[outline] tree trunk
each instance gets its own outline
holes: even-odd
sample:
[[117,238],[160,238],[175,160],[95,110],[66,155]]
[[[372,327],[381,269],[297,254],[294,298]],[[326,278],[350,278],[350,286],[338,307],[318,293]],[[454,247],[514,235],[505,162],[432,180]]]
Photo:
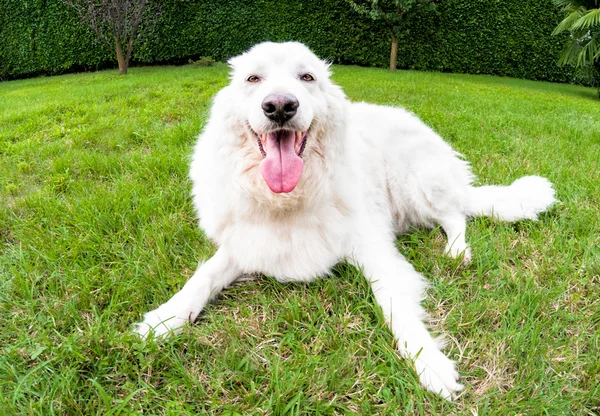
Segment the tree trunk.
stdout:
[[398,39],[393,29],[390,29],[391,41],[390,62],[389,71],[393,73],[396,69],[397,63]]
[[132,54],[133,44],[135,34],[133,32],[128,42],[127,50],[126,55],[126,63],[127,67],[128,67],[131,57]]
[[120,75],[125,75],[127,74],[128,66],[128,61],[124,56],[122,48],[120,43],[118,39],[115,36],[115,42],[116,52],[119,70]]

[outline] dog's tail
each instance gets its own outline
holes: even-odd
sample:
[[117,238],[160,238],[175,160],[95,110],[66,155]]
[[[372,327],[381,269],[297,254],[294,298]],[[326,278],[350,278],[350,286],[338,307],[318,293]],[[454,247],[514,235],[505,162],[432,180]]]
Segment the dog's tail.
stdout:
[[555,202],[555,192],[551,183],[545,178],[537,176],[526,176],[518,179],[508,186],[485,186],[469,188],[465,213],[470,216],[489,216],[505,221],[511,222],[523,219],[529,219],[536,220],[538,214],[544,211]]

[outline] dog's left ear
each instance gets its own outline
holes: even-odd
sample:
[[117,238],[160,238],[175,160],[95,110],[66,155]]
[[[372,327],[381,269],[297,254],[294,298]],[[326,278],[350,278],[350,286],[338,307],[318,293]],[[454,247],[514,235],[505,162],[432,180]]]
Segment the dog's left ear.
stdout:
[[325,70],[327,74],[327,76],[331,76],[332,74],[332,72],[330,68],[332,64],[332,62],[327,59],[320,60],[323,64],[325,68]]

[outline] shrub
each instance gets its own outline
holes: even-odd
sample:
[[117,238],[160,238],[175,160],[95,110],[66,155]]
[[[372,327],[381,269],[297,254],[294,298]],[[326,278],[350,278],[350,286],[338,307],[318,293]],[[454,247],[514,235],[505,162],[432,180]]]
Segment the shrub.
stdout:
[[[388,34],[384,28],[374,26],[368,17],[358,15],[341,0],[161,0],[161,14],[151,26],[141,26],[133,59],[134,64],[183,63],[206,55],[220,61],[242,52],[257,42],[268,40],[278,41],[295,40],[304,42],[320,56],[336,63],[386,67],[388,63],[389,51]],[[518,0],[442,0],[437,7],[437,12],[410,16],[398,36],[398,68],[498,75],[552,81],[573,82],[576,75],[573,68],[556,66],[556,60],[567,35],[551,37],[551,32],[561,19],[560,10],[552,5],[551,0],[532,0],[525,2]],[[77,25],[76,15],[59,0],[5,0],[5,7],[0,10],[0,71],[10,78],[43,73],[52,74],[73,70],[102,68],[114,64],[112,54],[95,41],[91,31]]]
[[571,65],[580,70],[592,85],[599,87],[599,96],[600,93],[600,1],[596,0],[552,0],[566,16],[554,30],[553,34],[568,32],[569,36],[561,53],[558,61],[559,65]]

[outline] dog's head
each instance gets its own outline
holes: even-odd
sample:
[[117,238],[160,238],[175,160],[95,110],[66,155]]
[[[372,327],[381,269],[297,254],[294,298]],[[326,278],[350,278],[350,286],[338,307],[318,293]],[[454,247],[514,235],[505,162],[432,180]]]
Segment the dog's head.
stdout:
[[331,104],[334,96],[338,101],[344,101],[344,96],[340,89],[332,84],[329,78],[328,64],[320,60],[305,46],[299,43],[278,43],[266,42],[255,46],[244,54],[231,59],[229,63],[232,68],[232,77],[230,86],[235,92],[235,101],[229,104],[236,109],[235,113],[241,120],[249,131],[249,136],[257,156],[261,156],[260,171],[264,180],[273,193],[288,193],[294,190],[299,182],[303,173],[305,160],[310,158],[310,152],[319,151],[317,143],[311,142],[317,140],[317,132],[322,131],[335,106]]

